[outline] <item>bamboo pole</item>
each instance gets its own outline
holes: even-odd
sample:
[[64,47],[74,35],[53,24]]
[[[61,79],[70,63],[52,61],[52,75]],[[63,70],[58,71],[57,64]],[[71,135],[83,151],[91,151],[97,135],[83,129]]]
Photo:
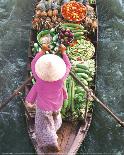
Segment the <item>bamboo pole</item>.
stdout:
[[109,108],[110,107],[108,107],[99,99],[93,94],[92,90],[91,90],[84,85],[75,75],[71,70],[70,74],[73,78],[73,79],[77,81],[79,85],[83,87],[84,90],[88,93],[90,93],[92,98],[96,101],[98,102],[96,103],[98,103],[113,117],[123,128],[124,126],[124,122],[113,113]]
[[16,89],[12,95],[7,99],[6,100],[5,102],[0,104],[0,110],[4,108],[14,97],[19,95],[19,92],[23,90],[26,84],[27,84],[32,80],[33,76],[32,76],[28,78],[20,87]]
[[[90,93],[94,100],[98,102],[96,103],[98,103],[113,117],[123,128],[124,126],[124,122],[113,113],[105,104],[94,95],[92,91],[88,88],[76,77],[72,71],[71,70],[70,74],[73,78],[73,79],[77,81],[79,85],[83,87],[84,90],[88,93]],[[17,88],[15,92],[14,90],[14,93],[2,104],[0,104],[0,110],[4,108],[15,96],[19,95],[19,92],[24,89],[25,85],[29,83],[32,79],[33,77],[32,76],[26,80],[18,89]]]

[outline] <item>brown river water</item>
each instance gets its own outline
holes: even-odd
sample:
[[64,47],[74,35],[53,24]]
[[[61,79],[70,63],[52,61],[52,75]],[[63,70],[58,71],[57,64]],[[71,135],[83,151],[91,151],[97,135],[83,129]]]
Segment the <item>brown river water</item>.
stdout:
[[[97,53],[97,68],[96,89],[96,93],[98,97],[102,100],[104,100],[107,104],[120,118],[124,120],[124,0],[97,0],[98,13],[99,23],[99,39]],[[28,47],[29,39],[29,35],[31,24],[31,20],[33,13],[33,0],[0,0],[0,101],[4,100],[14,89],[18,87],[25,78],[26,74],[27,51]],[[112,117],[107,114],[96,102],[94,108],[93,120],[90,129],[86,138],[84,142],[79,149],[78,154],[86,154],[93,155],[99,154],[124,155],[124,128],[119,127]],[[13,101],[0,112],[0,155],[8,153],[15,154],[34,154],[34,150],[27,133],[25,120],[24,113],[24,109],[21,102],[17,97]]]

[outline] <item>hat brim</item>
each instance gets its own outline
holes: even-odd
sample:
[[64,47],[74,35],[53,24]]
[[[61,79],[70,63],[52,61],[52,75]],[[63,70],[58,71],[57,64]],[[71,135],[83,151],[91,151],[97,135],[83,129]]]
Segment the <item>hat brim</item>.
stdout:
[[62,58],[59,57],[59,56],[51,54],[46,54],[39,58],[35,64],[35,71],[38,77],[43,80],[45,81],[49,81],[50,82],[60,80],[65,75],[66,71],[66,65]]

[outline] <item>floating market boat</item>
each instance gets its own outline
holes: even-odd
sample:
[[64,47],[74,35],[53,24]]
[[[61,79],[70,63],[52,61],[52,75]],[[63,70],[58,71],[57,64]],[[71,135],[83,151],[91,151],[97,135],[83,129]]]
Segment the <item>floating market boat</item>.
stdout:
[[[36,2],[35,9],[35,13],[32,19],[32,26],[30,36],[30,44],[28,52],[28,68],[27,66],[28,74],[28,78],[32,75],[31,71],[30,64],[32,60],[35,55],[41,48],[43,43],[50,41],[51,53],[59,55],[58,47],[62,42],[67,48],[67,53],[69,57],[72,64],[72,71],[80,80],[85,86],[91,88],[95,91],[95,78],[96,58],[97,36],[97,21],[96,2],[93,0],[79,2],[73,1],[68,2],[56,0],[54,1],[48,1],[42,0]],[[55,154],[64,154],[76,154],[88,131],[91,123],[92,118],[93,106],[93,102],[92,98],[88,98],[86,93],[76,82],[70,75],[65,84],[67,89],[68,95],[68,100],[64,104],[61,112],[63,120],[62,126],[58,132],[58,141],[61,151]],[[35,111],[25,108],[26,112],[26,117],[28,132],[37,153],[38,154],[42,153],[45,154],[45,152],[40,151],[35,140],[34,135]],[[25,90],[25,95],[29,92],[32,86],[36,82],[33,78],[30,83],[26,85]]]

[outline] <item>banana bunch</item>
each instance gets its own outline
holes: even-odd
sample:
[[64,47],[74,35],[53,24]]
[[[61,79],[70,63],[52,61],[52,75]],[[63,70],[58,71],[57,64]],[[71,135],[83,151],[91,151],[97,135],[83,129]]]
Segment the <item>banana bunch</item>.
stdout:
[[[64,103],[61,111],[62,117],[65,120],[73,121],[80,120],[84,119],[85,109],[87,100],[86,98],[87,94],[86,94],[85,90],[78,85],[76,83],[71,76],[69,76],[66,81],[65,85],[67,89],[68,95],[68,99],[64,101]],[[88,103],[88,109],[90,109],[91,108],[91,104]]]
[[89,86],[89,82],[90,83],[93,81],[92,72],[91,72],[89,67],[85,64],[77,64],[74,68],[73,66],[73,70],[74,72],[81,81],[85,86]]
[[[84,89],[77,84],[73,79],[71,76],[69,76],[66,81],[65,86],[67,89],[68,95],[68,99],[65,101],[61,112],[62,114],[63,119],[73,121],[80,120],[84,119],[86,103],[87,103],[87,95]],[[95,65],[95,61],[91,59],[92,60],[85,61],[84,63],[80,64],[78,63],[80,62],[76,62],[76,64],[73,64],[72,69],[73,71],[84,85],[90,87],[92,85],[94,74],[95,68],[94,70]],[[90,111],[92,108],[92,101],[88,101],[88,110]]]
[[71,76],[69,76],[66,81],[65,86],[67,88],[68,98],[69,99],[65,100],[61,111],[63,119],[69,120],[71,117],[72,110],[73,112],[74,110],[74,100],[75,96],[74,98],[75,94],[75,83]]

